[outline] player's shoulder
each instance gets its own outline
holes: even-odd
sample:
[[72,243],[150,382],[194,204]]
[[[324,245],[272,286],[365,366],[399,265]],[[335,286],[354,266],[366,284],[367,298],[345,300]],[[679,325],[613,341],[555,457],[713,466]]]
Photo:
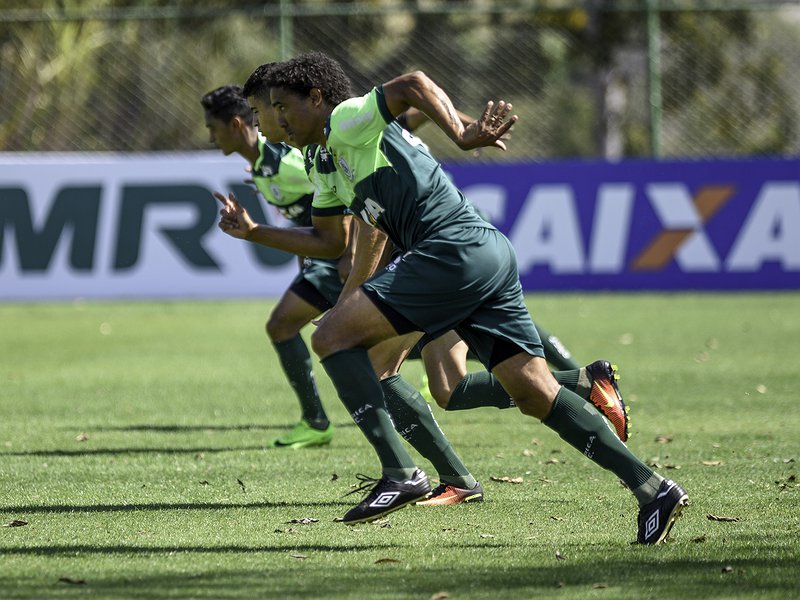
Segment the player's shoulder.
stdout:
[[389,111],[383,98],[382,88],[380,86],[361,96],[350,98],[337,105],[330,115],[325,128],[326,138],[346,142],[352,139],[359,141],[366,135],[374,135],[375,131],[381,129],[395,119]]

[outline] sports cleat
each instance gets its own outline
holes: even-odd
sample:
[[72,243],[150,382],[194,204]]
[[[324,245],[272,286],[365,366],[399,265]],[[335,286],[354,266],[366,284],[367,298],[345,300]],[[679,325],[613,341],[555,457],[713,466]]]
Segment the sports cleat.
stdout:
[[428,506],[452,505],[461,503],[480,502],[484,501],[484,496],[482,487],[479,482],[473,489],[460,488],[452,485],[442,483],[432,490],[428,497],[421,501],[416,502],[417,505]]
[[589,399],[594,406],[611,422],[620,440],[624,442],[628,440],[630,427],[629,410],[622,398],[617,383],[618,377],[615,365],[603,360],[599,360],[588,365],[586,369],[592,381]]
[[333,427],[330,423],[327,428],[323,430],[316,429],[310,426],[304,418],[292,429],[273,441],[272,446],[278,448],[290,448],[297,449],[315,446],[322,446],[330,443],[333,436]]
[[675,521],[679,517],[683,507],[687,505],[688,495],[685,490],[673,481],[666,479],[660,485],[655,499],[640,509],[638,517],[638,530],[637,543],[654,545],[665,541]]
[[427,373],[423,372],[420,386],[418,391],[425,400],[430,403],[435,403],[435,400],[430,390],[429,385],[429,379]]
[[383,477],[378,480],[357,473],[357,478],[362,482],[360,486],[346,495],[363,491],[370,490],[365,499],[346,513],[343,518],[343,522],[349,525],[373,521],[427,496],[431,490],[430,484],[426,475],[421,469],[417,469],[410,479],[402,481],[393,480]]

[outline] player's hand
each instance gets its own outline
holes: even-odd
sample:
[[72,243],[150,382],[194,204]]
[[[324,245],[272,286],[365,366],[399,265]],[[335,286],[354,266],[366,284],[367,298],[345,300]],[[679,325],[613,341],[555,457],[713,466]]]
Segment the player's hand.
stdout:
[[492,101],[488,101],[484,111],[479,119],[466,126],[458,142],[459,147],[464,150],[468,150],[483,147],[496,147],[502,150],[506,150],[506,144],[501,140],[509,138],[509,132],[518,119],[517,115],[510,115],[512,105],[501,100],[496,104]]
[[247,212],[240,204],[232,192],[227,197],[219,192],[214,192],[213,195],[222,205],[220,212],[220,217],[219,228],[225,233],[235,238],[246,240],[251,232],[256,227],[255,223]]

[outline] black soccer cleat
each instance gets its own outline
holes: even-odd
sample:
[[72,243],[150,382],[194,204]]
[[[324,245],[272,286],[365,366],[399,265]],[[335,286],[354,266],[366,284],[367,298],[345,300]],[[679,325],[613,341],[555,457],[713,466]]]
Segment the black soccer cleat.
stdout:
[[427,476],[421,469],[417,469],[410,479],[402,481],[391,480],[385,477],[378,480],[362,475],[356,475],[363,482],[360,486],[348,494],[369,490],[368,494],[364,500],[346,513],[343,518],[343,522],[349,525],[373,521],[416,501],[423,499],[432,490]]
[[685,490],[673,481],[666,479],[660,485],[655,499],[640,509],[638,517],[638,533],[637,542],[641,544],[655,545],[663,542],[667,537],[675,521],[688,501],[688,495]]

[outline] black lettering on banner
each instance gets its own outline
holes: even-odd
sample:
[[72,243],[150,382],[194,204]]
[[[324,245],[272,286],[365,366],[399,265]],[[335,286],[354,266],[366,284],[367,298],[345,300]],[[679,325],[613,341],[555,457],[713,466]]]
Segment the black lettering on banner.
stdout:
[[220,270],[219,266],[204,248],[202,238],[216,225],[218,211],[216,201],[212,202],[209,198],[209,191],[203,187],[188,185],[164,186],[145,186],[129,185],[122,188],[122,202],[119,214],[118,232],[114,263],[114,270],[125,270],[135,266],[139,258],[145,210],[151,207],[185,205],[192,208],[197,216],[195,222],[188,227],[180,228],[162,227],[161,232],[187,262],[197,268],[203,269]]
[[101,187],[86,187],[82,188],[64,188],[56,196],[42,227],[38,230],[34,227],[30,201],[25,191],[18,188],[0,189],[0,265],[3,261],[4,233],[7,229],[13,229],[17,252],[21,271],[47,272],[54,255],[57,245],[67,231],[71,233],[69,263],[72,268],[79,271],[90,271],[93,267],[98,225]]

